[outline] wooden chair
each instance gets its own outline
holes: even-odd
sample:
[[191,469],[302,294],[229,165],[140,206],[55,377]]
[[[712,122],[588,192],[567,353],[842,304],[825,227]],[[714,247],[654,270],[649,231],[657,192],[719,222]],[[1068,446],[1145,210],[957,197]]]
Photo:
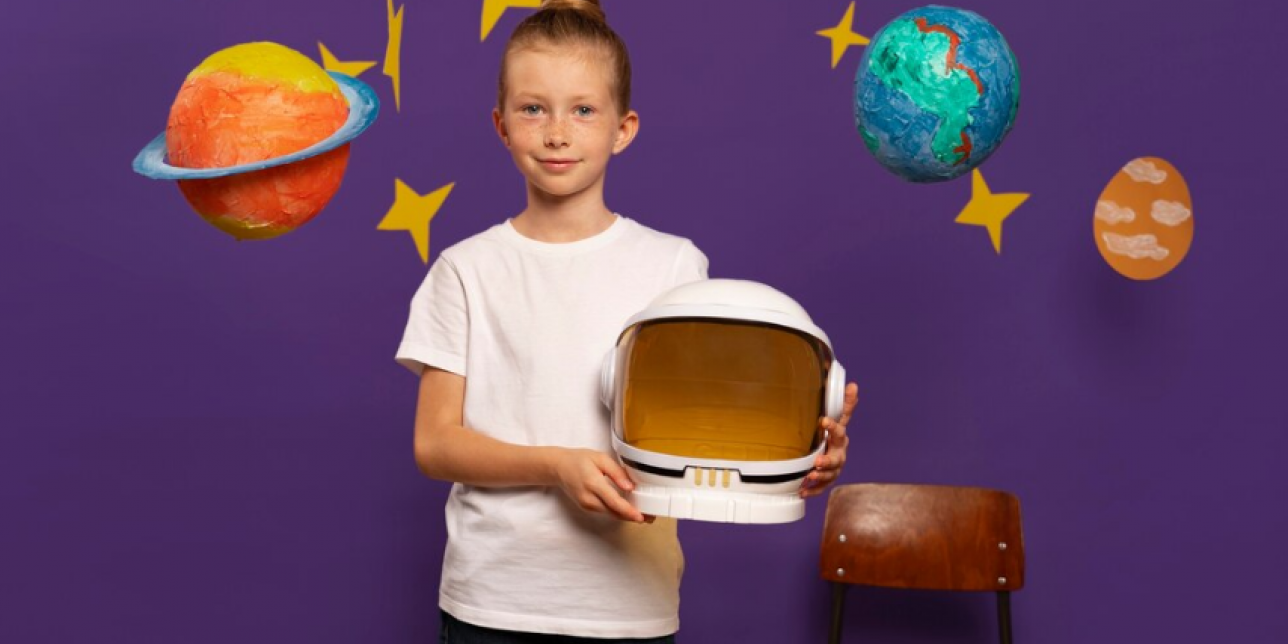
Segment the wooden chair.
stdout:
[[829,643],[836,644],[840,641],[844,600],[849,584],[897,588],[996,592],[1000,638],[1002,644],[1011,644],[1010,592],[1023,588],[1025,563],[1019,500],[1010,493],[978,488],[929,485],[853,484],[835,487],[828,498],[821,548],[820,569],[823,578],[832,583],[832,619]]

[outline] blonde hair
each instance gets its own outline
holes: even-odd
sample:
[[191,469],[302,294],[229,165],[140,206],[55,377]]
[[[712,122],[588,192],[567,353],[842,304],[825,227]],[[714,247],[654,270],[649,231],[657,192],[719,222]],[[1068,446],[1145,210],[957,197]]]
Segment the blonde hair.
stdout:
[[544,0],[538,11],[524,19],[512,32],[503,54],[498,85],[498,107],[504,108],[506,85],[507,60],[511,52],[544,44],[559,45],[571,44],[595,48],[607,53],[609,68],[612,73],[612,93],[620,114],[626,114],[630,108],[631,82],[631,66],[625,43],[608,25],[599,0]]

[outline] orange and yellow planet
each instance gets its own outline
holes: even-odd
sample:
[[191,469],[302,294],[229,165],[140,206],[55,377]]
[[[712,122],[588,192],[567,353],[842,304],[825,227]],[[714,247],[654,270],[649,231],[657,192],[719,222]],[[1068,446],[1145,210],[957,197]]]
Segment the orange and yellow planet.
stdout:
[[[146,148],[135,161],[135,169],[152,178],[175,179],[190,206],[209,223],[239,239],[268,239],[296,229],[319,214],[339,188],[347,165],[350,141],[374,120],[379,104],[369,87],[343,74],[331,74],[301,53],[276,43],[258,42],[233,46],[209,56],[186,77],[171,108],[165,133]],[[158,158],[163,152],[169,163]]]

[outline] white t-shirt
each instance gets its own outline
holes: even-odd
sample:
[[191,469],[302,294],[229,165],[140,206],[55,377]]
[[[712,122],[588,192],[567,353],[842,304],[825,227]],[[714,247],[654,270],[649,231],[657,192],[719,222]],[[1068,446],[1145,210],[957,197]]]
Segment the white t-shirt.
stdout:
[[[608,229],[590,238],[563,244],[544,243],[520,235],[507,220],[442,252],[412,300],[410,318],[396,359],[419,376],[425,364],[465,376],[464,426],[512,444],[589,448],[611,454],[609,417],[598,395],[600,367],[627,319],[672,286],[707,278],[707,259],[689,240],[661,233],[619,216]],[[639,638],[663,636],[678,631],[678,593],[683,564],[674,520],[660,518],[652,525],[638,525],[582,510],[557,487],[483,488],[456,483],[446,505],[447,542],[440,591],[440,607],[460,620],[490,628],[605,638]]]

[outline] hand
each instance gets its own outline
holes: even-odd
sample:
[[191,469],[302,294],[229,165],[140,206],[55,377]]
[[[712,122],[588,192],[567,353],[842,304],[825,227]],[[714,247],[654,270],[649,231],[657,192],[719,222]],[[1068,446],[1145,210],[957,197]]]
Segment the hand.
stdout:
[[824,453],[816,459],[814,471],[807,475],[803,482],[799,493],[801,498],[807,498],[821,494],[826,487],[838,478],[846,460],[846,453],[849,441],[846,429],[858,400],[858,388],[856,383],[851,382],[846,387],[844,395],[843,408],[839,419],[835,421],[827,417],[821,418],[820,425],[828,434],[828,443]]
[[560,487],[570,498],[586,511],[607,513],[621,520],[639,523],[651,522],[651,518],[644,515],[621,495],[620,490],[629,491],[634,489],[634,485],[623,468],[610,456],[604,453],[587,449],[569,449],[560,451],[555,467]]

